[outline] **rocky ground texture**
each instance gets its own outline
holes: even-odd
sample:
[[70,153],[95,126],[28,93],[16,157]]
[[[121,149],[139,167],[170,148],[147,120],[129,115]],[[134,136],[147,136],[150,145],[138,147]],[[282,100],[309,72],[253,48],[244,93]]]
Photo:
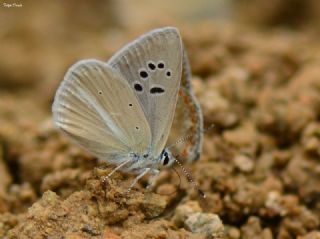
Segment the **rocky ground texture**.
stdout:
[[[49,46],[44,44],[26,54],[26,48],[10,48],[13,36],[9,34],[0,47],[10,54],[23,57],[38,58],[41,52],[50,53],[44,66],[42,61],[25,61],[22,69],[19,62],[6,59],[0,60],[0,238],[111,238],[146,239],[179,238],[206,239],[213,238],[288,239],[292,238],[309,239],[320,238],[320,48],[317,34],[307,31],[290,31],[278,29],[259,30],[241,25],[229,24],[200,23],[192,26],[182,26],[180,30],[189,55],[193,73],[193,85],[204,114],[205,127],[215,124],[213,128],[205,133],[203,152],[199,161],[186,166],[207,196],[203,200],[183,177],[178,189],[179,178],[173,170],[162,171],[154,192],[145,190],[146,177],[128,194],[124,193],[134,176],[127,174],[117,173],[104,185],[101,180],[112,168],[89,155],[72,143],[52,127],[50,108],[55,89],[68,66],[78,59],[94,55],[98,58],[106,59],[122,45],[108,44],[115,39],[99,33],[92,34],[72,48],[73,41],[53,45],[62,48],[65,55],[57,54]],[[124,43],[143,33],[128,32],[117,37]],[[37,27],[25,31],[25,47],[34,40],[27,33],[37,34]],[[21,71],[17,73],[15,67],[20,67]]]

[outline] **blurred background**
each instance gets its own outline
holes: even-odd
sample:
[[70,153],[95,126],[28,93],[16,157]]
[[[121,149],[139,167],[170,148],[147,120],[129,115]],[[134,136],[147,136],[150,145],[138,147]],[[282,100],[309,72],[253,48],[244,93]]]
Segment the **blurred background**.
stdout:
[[[27,110],[35,110],[39,107],[44,107],[49,112],[53,95],[66,70],[70,65],[78,60],[88,58],[107,59],[118,49],[130,40],[151,29],[167,25],[173,25],[179,27],[182,32],[191,36],[199,34],[198,28],[224,28],[227,32],[231,25],[239,25],[247,27],[255,27],[261,30],[273,27],[277,27],[292,30],[308,29],[312,31],[317,31],[320,18],[320,2],[316,0],[272,0],[268,1],[258,0],[178,0],[174,1],[166,0],[157,1],[139,0],[94,0],[89,2],[85,0],[53,1],[9,0],[11,1],[1,1],[0,12],[0,87],[1,93],[0,98],[1,108],[10,108],[10,97],[12,93],[20,95],[16,100],[21,100],[21,108],[26,109],[23,105],[28,103],[27,99],[31,99],[32,105]],[[25,117],[36,116],[27,112]]]

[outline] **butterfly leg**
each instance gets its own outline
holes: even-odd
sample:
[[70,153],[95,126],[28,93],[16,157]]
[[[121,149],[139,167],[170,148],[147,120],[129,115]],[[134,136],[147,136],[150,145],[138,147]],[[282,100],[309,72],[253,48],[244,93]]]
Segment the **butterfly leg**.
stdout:
[[112,175],[114,173],[122,167],[131,161],[131,160],[131,159],[124,162],[119,165],[114,169],[106,176],[103,178],[102,182],[105,183]]
[[154,187],[156,183],[156,179],[160,172],[158,169],[154,169],[151,171],[152,177],[149,178],[148,185],[146,188],[152,190]]
[[151,170],[150,168],[145,168],[133,181],[129,188],[128,187],[127,193],[131,193],[130,192],[133,187],[138,181],[140,178],[141,178]]

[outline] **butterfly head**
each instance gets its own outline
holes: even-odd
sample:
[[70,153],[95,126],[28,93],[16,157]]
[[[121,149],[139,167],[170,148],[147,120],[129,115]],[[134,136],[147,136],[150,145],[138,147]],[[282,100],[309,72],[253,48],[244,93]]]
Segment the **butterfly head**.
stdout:
[[165,168],[169,167],[173,164],[174,160],[174,158],[170,151],[168,149],[164,149],[161,154],[159,158],[159,168],[164,168],[165,166]]
[[166,148],[162,151],[162,152],[159,158],[159,168],[166,168],[170,166],[175,162],[179,165],[182,170],[182,171],[187,178],[189,182],[193,184],[194,188],[198,191],[199,195],[200,195],[204,198],[206,197],[205,193],[199,188],[197,184],[193,179],[191,175],[185,168],[179,160],[179,155],[177,155],[173,156],[171,152]]

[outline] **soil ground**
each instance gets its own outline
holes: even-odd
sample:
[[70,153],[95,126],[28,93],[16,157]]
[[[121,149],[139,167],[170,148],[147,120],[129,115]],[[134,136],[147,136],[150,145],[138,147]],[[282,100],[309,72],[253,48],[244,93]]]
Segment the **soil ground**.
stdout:
[[[186,166],[207,197],[202,200],[182,175],[179,189],[179,179],[173,170],[162,171],[154,192],[145,190],[146,177],[128,194],[124,193],[134,176],[117,172],[107,184],[102,184],[101,180],[113,167],[100,162],[79,148],[52,127],[51,116],[51,104],[56,89],[68,67],[78,60],[88,58],[107,59],[124,44],[150,29],[160,25],[152,24],[133,28],[116,11],[113,1],[94,1],[89,9],[84,1],[57,4],[40,2],[36,5],[25,3],[19,8],[1,6],[1,18],[6,19],[0,28],[0,122],[0,238],[108,238],[113,239],[174,238],[287,239],[293,238],[308,239],[320,238],[320,51],[317,11],[311,6],[316,6],[316,1],[305,1],[303,14],[295,16],[296,8],[291,8],[292,12],[283,10],[291,1],[274,1],[273,8],[260,15],[262,1],[239,1],[237,21],[220,22],[212,19],[200,20],[195,23],[173,22],[164,17],[162,25],[178,25],[189,55],[193,76],[194,89],[202,108],[206,128],[214,123],[214,128],[204,134],[203,152],[199,161]],[[244,8],[249,2],[251,7]]]

